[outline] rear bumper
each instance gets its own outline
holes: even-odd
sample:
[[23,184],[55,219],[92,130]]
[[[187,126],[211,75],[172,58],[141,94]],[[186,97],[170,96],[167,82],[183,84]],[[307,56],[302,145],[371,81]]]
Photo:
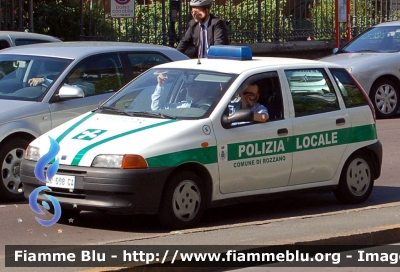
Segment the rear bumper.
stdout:
[[375,180],[379,178],[381,173],[381,169],[383,158],[383,148],[381,142],[378,140],[377,142],[373,144],[366,147],[366,149],[375,154],[375,162],[374,160],[376,171],[374,171],[374,178]]

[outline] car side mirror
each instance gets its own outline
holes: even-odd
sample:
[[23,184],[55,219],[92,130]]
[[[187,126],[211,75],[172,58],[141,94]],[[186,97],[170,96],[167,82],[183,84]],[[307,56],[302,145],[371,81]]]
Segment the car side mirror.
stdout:
[[75,98],[82,98],[85,96],[84,91],[80,88],[76,86],[69,86],[65,85],[61,87],[59,91],[58,96],[60,100],[63,100]]
[[229,127],[232,123],[241,122],[248,122],[253,121],[254,116],[253,118],[254,113],[250,110],[237,110],[231,115],[229,115],[229,111],[227,107],[227,109],[222,116],[221,121],[224,128]]
[[332,51],[333,54],[336,54],[339,50],[339,48],[334,48]]

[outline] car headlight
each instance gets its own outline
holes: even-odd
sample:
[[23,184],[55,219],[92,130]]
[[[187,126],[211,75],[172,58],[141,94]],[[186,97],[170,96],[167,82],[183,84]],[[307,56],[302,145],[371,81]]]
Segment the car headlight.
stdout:
[[92,163],[92,167],[112,168],[133,169],[143,169],[148,168],[147,162],[146,161],[142,156],[138,155],[132,155],[128,154],[122,155],[108,154],[110,155],[99,155],[94,159]]
[[25,152],[24,157],[27,160],[38,161],[40,157],[40,148],[29,145]]

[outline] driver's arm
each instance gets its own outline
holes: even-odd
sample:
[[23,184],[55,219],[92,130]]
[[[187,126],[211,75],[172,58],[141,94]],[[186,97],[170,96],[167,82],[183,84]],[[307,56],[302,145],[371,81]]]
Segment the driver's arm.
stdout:
[[153,93],[151,97],[151,108],[152,110],[156,110],[160,109],[160,98],[164,89],[165,88],[158,85],[157,85],[154,92]]
[[42,78],[32,78],[28,80],[28,84],[31,86],[35,86],[43,84],[48,85],[49,85],[54,81],[45,77],[40,77]]
[[265,122],[269,119],[269,115],[268,111],[266,107],[260,104],[256,109],[254,109],[253,121],[260,122]]
[[160,73],[157,77],[157,83],[158,83],[151,97],[151,109],[153,110],[157,110],[161,108],[160,102],[160,98],[164,89],[164,85],[166,80],[168,79],[167,75],[161,74]]
[[262,113],[263,114],[255,113],[254,112],[253,120],[257,122],[266,122],[268,119],[268,114]]

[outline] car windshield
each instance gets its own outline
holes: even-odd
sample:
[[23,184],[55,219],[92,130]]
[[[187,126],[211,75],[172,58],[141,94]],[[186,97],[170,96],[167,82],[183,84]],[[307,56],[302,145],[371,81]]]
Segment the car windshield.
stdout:
[[400,25],[398,26],[374,27],[367,30],[354,39],[354,40],[340,50],[339,53],[355,53],[370,52],[383,53],[398,52],[400,49]]
[[144,73],[125,87],[101,107],[98,111],[108,113],[155,118],[182,119],[196,119],[203,118],[209,115],[237,75],[204,71],[184,69],[160,69],[154,68]]
[[51,85],[59,76],[72,60],[56,58],[43,57],[0,54],[0,99],[33,101],[39,101],[43,96]]

